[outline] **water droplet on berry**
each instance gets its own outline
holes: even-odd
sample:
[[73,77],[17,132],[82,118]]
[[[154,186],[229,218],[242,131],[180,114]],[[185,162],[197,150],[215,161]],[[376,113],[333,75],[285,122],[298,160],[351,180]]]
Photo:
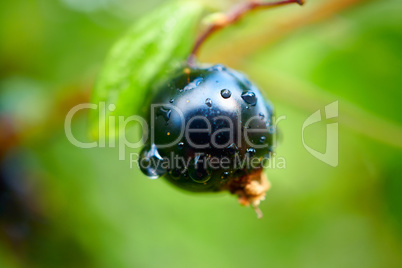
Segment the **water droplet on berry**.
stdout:
[[221,92],[221,96],[226,99],[231,97],[231,91],[227,89],[222,89]]
[[261,143],[265,143],[266,139],[266,137],[265,136],[261,136],[260,141]]
[[191,82],[184,87],[183,90],[184,91],[192,90],[193,89],[200,85],[202,83],[203,79],[202,77],[197,77],[199,78],[196,78]]
[[179,142],[177,146],[179,150],[180,149],[183,149],[184,145],[184,143],[183,142]]
[[226,180],[230,178],[230,172],[225,172],[223,173],[222,174],[221,179],[224,180]]
[[207,165],[208,164],[204,162],[207,161],[205,158],[201,158],[202,154],[198,154],[191,162],[189,167],[188,170],[189,175],[192,180],[198,183],[204,183],[208,181],[211,177],[211,172],[208,168]]
[[163,165],[163,159],[159,153],[155,145],[156,144],[152,144],[150,147],[149,145],[144,147],[140,154],[140,163],[139,161],[141,171],[147,176],[151,178],[152,179],[156,179],[165,174],[166,170],[162,167]]
[[250,91],[246,91],[248,92],[243,92],[241,96],[244,101],[249,104],[253,106],[255,106],[257,101],[257,97],[254,95],[256,94]]
[[218,72],[226,70],[226,67],[224,65],[218,64],[216,65],[215,65],[209,68],[209,71],[220,71]]
[[161,116],[166,120],[164,121],[168,121],[170,119],[171,111],[170,109],[167,109],[163,107],[160,107],[160,108],[157,113],[157,116]]
[[205,103],[208,107],[212,107],[212,100],[209,98],[207,98],[205,102]]
[[227,147],[226,150],[230,155],[234,155],[238,153],[239,151],[239,150],[235,143],[233,143]]
[[247,152],[248,157],[251,157],[255,155],[256,151],[254,148],[249,148],[248,147]]
[[193,82],[195,82],[195,85],[198,86],[202,83],[203,79],[202,77],[198,77],[200,78],[196,78]]
[[171,177],[176,180],[180,178],[181,176],[181,171],[178,169],[172,169],[174,170],[170,170],[169,173],[170,177]]

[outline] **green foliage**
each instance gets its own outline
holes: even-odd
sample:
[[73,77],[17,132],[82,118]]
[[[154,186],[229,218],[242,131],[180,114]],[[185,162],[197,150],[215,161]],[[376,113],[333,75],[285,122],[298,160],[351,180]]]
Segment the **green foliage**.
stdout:
[[[115,44],[111,50],[100,73],[93,95],[92,102],[96,104],[103,102],[116,105],[116,109],[112,111],[106,108],[106,119],[109,115],[126,117],[137,113],[142,106],[146,97],[149,93],[151,86],[173,69],[178,67],[188,55],[194,42],[198,22],[203,8],[196,2],[181,2],[169,3],[139,20],[128,33]],[[97,130],[99,122],[98,113],[92,115],[93,129]],[[103,120],[99,120],[102,125]]]
[[[286,158],[286,169],[273,169],[266,171],[273,186],[261,206],[265,218],[257,220],[252,210],[239,206],[234,197],[225,193],[210,195],[185,194],[160,180],[147,180],[136,167],[131,169],[128,161],[118,161],[118,149],[81,149],[69,144],[62,127],[65,114],[54,118],[59,110],[43,109],[51,105],[72,107],[78,103],[64,104],[75,94],[90,89],[102,57],[128,24],[113,13],[108,13],[119,25],[95,13],[82,13],[65,6],[72,1],[6,0],[0,10],[0,106],[1,113],[14,113],[18,116],[22,142],[9,151],[19,157],[6,163],[7,169],[21,175],[13,181],[29,194],[26,203],[40,211],[39,229],[29,224],[27,236],[17,237],[18,247],[14,247],[3,232],[0,243],[0,267],[249,267],[402,267],[402,222],[401,167],[402,151],[399,146],[402,136],[398,130],[402,124],[401,99],[402,33],[400,0],[362,1],[353,8],[293,32],[267,48],[256,51],[254,57],[243,58],[236,68],[245,71],[260,87],[274,103],[278,115],[286,115],[287,119],[279,124],[285,138],[277,149],[278,156]],[[339,99],[339,165],[336,169],[316,160],[301,145],[301,127],[305,119],[315,111]],[[271,22],[278,20],[287,25],[295,15],[308,16],[310,11],[323,3],[336,2],[332,0],[311,0],[302,9],[298,6],[254,13],[224,33],[216,34],[203,49],[203,53],[211,53],[208,47],[232,45],[229,38],[237,35],[246,40],[263,28],[275,28]],[[308,144],[324,149],[326,121],[307,134]],[[73,133],[81,138],[86,136],[86,116],[77,116],[73,121]],[[132,113],[141,106],[148,89],[132,89]],[[140,1],[109,1],[115,3],[130,3],[137,8],[139,3],[153,10],[151,3]],[[161,19],[152,14],[155,20],[149,27],[157,27]],[[105,88],[103,100],[109,101],[109,91]],[[40,124],[41,120],[32,120],[32,116],[45,120],[48,124]],[[172,10],[173,6],[167,5],[160,10]],[[27,226],[25,222],[17,221],[16,226]],[[183,43],[187,54],[190,45]],[[42,134],[33,139],[37,130]],[[161,68],[157,77],[163,77]],[[222,57],[221,64],[229,58]],[[139,67],[144,61],[134,64]]]

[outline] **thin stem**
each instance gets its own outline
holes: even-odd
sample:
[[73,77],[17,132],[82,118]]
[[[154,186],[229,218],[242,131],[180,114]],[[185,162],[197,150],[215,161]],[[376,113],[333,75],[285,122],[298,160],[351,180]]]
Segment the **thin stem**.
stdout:
[[283,1],[269,2],[252,1],[244,4],[238,8],[226,14],[223,20],[217,21],[214,24],[210,25],[208,29],[202,34],[199,37],[196,41],[192,51],[189,57],[187,62],[189,66],[195,66],[195,59],[198,52],[203,43],[214,33],[222,29],[235,23],[243,17],[243,16],[251,11],[259,9],[267,9],[284,5],[296,3],[300,5],[304,5],[304,0],[281,0]]
[[[245,38],[233,35],[227,38],[227,40],[231,45],[229,46],[215,42],[215,46],[209,46],[208,53],[203,56],[203,60],[207,62],[222,62],[223,59],[226,64],[234,68],[244,69],[238,64],[242,64],[243,60],[253,54],[262,49],[266,48],[276,42],[284,38],[291,33],[301,28],[328,20],[337,14],[350,9],[355,8],[360,4],[364,3],[368,0],[338,0],[336,1],[320,1],[323,2],[311,7],[308,11],[289,17],[277,18],[271,21],[270,22],[271,27],[259,27],[253,34],[249,35]],[[266,20],[259,22],[264,24]],[[232,56],[236,54],[236,58]]]

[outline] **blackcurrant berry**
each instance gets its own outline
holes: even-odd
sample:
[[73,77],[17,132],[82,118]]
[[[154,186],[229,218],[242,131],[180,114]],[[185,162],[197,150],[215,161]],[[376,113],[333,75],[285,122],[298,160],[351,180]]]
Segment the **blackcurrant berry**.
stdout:
[[268,183],[262,177],[262,165],[272,150],[275,131],[272,121],[273,113],[272,105],[265,100],[260,92],[243,74],[221,65],[216,65],[208,67],[186,68],[181,70],[174,78],[160,86],[155,96],[150,100],[151,108],[147,115],[149,126],[150,137],[141,154],[141,168],[145,175],[155,178],[163,175],[168,181],[181,188],[195,192],[206,192],[226,190],[238,195],[242,203],[257,205],[263,198],[268,187]]

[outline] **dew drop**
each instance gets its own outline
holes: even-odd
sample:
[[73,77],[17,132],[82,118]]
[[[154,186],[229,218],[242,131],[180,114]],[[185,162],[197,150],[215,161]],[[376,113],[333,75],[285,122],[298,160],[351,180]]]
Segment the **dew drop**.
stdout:
[[184,143],[183,142],[179,142],[177,146],[179,150],[180,149],[183,149],[184,145]]
[[226,150],[229,154],[230,155],[234,155],[238,153],[239,151],[239,150],[235,143],[233,143],[227,147]]
[[220,71],[218,72],[226,70],[226,67],[225,66],[221,64],[216,64],[218,65],[215,65],[209,68],[209,71]]
[[208,107],[212,107],[212,100],[209,98],[207,98],[205,102],[205,103]]
[[268,118],[265,123],[266,128],[267,127],[270,127],[271,126],[271,122]]
[[261,143],[265,143],[266,139],[266,137],[265,136],[261,136],[260,141]]
[[226,180],[230,178],[230,172],[224,172],[223,174],[222,172],[221,178],[222,180]]
[[193,82],[195,82],[195,85],[198,86],[202,83],[203,79],[202,77],[198,77],[200,78],[196,78]]
[[253,106],[255,106],[257,102],[257,97],[254,95],[256,94],[250,91],[246,91],[248,92],[243,92],[241,96],[244,101],[249,104]]
[[221,92],[221,96],[226,99],[231,97],[231,93],[232,94],[230,90],[226,89],[222,89]]
[[248,147],[247,152],[248,157],[251,157],[255,155],[256,151],[254,148],[249,148]]
[[259,114],[261,120],[262,120],[266,117],[265,116],[261,111]]
[[151,178],[152,179],[156,179],[165,174],[166,170],[162,167],[164,159],[162,157],[159,153],[155,145],[156,144],[152,144],[150,147],[149,145],[144,147],[140,154],[140,160],[139,162],[141,171],[147,176]]
[[170,109],[167,109],[163,107],[160,107],[160,108],[157,113],[157,116],[161,116],[166,120],[164,121],[168,121],[170,119],[171,111]]
[[169,171],[169,173],[170,177],[171,177],[176,180],[180,179],[181,175],[181,171],[178,169],[173,169]]
[[202,83],[203,79],[202,77],[197,77],[199,78],[196,78],[191,82],[184,87],[183,90],[184,91],[192,90],[193,89],[200,85]]
[[174,101],[174,99],[170,99],[170,101],[168,102],[173,103]]
[[205,158],[201,159],[199,158],[203,155],[199,154],[191,161],[191,163],[188,169],[189,175],[192,180],[198,183],[204,183],[208,181],[211,177],[211,173],[212,173],[210,169],[204,167],[206,159]]

